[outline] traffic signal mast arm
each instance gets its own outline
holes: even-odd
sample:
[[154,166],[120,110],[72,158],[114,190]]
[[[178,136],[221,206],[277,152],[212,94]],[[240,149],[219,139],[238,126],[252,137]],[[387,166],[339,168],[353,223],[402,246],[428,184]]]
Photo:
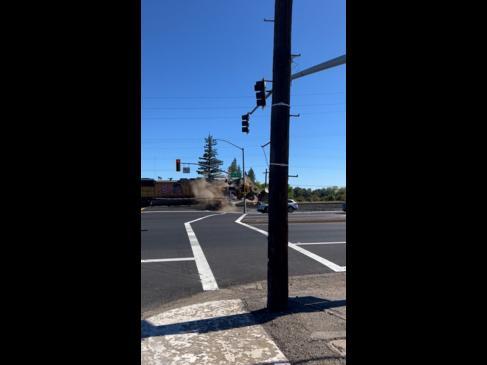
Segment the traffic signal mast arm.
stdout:
[[213,169],[219,172],[225,173],[225,174],[229,175],[229,173],[228,172],[214,167],[210,165],[207,165],[199,163],[186,163],[182,162],[181,164],[186,165],[195,165],[199,166]]
[[[327,69],[341,65],[346,63],[346,55],[343,55],[336,58],[327,61],[291,75],[291,81],[314,73]],[[255,106],[248,114],[250,115],[254,113],[260,106]],[[266,99],[272,94],[272,90],[268,90],[265,99]]]
[[326,61],[322,63],[296,73],[292,75],[291,76],[291,80],[295,80],[296,79],[302,77],[330,68],[341,65],[346,63],[346,55],[343,55],[336,58]]

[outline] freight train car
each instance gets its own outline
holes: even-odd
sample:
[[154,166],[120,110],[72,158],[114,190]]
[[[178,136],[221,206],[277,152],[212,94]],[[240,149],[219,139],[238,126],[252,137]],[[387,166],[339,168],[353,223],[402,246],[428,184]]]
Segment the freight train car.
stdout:
[[194,196],[190,185],[190,181],[186,179],[182,179],[178,181],[155,181],[155,198],[191,198]]
[[191,187],[190,179],[182,179],[178,181],[166,180],[156,180],[148,178],[141,178],[141,202],[143,206],[150,205],[152,201],[159,199],[189,199],[194,197]]
[[153,198],[155,195],[155,180],[151,179],[143,178],[141,180],[141,198]]
[[[196,202],[194,198],[198,199],[194,194],[191,184],[195,179],[181,179],[177,181],[167,180],[158,180],[143,178],[141,181],[141,201],[143,206],[154,204],[178,204]],[[244,193],[247,199],[253,199],[258,193],[257,187],[248,179],[244,188],[241,180],[231,181],[222,188],[221,197],[233,197],[237,199],[243,199]]]

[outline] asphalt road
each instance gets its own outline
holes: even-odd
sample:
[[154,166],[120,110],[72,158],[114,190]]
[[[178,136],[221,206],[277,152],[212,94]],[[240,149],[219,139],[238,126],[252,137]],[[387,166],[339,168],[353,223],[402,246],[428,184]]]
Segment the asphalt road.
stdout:
[[[266,223],[251,223],[255,214],[250,214],[242,220],[243,225],[235,222],[243,214],[200,211],[192,211],[186,208],[170,208],[152,207],[141,212],[141,306],[142,312],[154,309],[163,304],[203,291],[205,285],[214,285],[220,288],[262,280],[267,278],[267,248]],[[296,213],[290,214],[289,235],[290,246],[288,250],[290,276],[345,271],[345,222],[328,222],[323,212],[323,222],[316,224],[317,213],[313,213],[313,224],[300,219],[292,224],[291,216]],[[259,214],[261,219],[267,219],[265,215]]]
[[[330,222],[346,222],[346,215],[344,212],[336,211],[325,211],[327,212],[319,211],[314,212],[306,211],[298,211],[288,214],[288,222],[291,223],[311,223],[315,222],[319,223]],[[261,213],[256,211],[248,210],[248,214],[245,218],[245,222],[252,224],[255,223],[268,223],[268,213]]]

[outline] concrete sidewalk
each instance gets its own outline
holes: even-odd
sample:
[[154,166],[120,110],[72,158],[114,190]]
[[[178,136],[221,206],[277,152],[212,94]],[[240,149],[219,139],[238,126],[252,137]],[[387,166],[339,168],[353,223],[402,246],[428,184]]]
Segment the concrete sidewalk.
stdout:
[[156,364],[289,364],[345,364],[346,348],[346,272],[317,275],[302,276],[290,278],[289,295],[289,309],[284,312],[270,313],[266,308],[267,290],[265,281],[213,291],[209,291],[162,306],[156,310],[142,314],[141,359],[143,365]]

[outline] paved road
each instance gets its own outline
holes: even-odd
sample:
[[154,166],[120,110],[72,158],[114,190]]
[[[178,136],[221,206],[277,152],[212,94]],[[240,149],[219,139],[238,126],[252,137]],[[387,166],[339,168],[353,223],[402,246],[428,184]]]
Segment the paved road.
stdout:
[[[312,212],[296,211],[288,215],[288,223],[299,223],[303,222],[307,223],[318,222],[316,223],[333,222],[346,222],[346,214],[343,212],[331,211],[321,212],[323,211]],[[244,220],[247,223],[253,224],[254,223],[268,223],[268,215],[266,212],[265,214],[255,211],[249,211]]]
[[[176,209],[162,209],[155,207],[142,211],[141,239],[142,273],[141,284],[142,288],[141,297],[142,312],[154,309],[163,304],[203,291],[206,283],[208,289],[213,285],[222,288],[266,279],[267,275],[267,224],[263,223],[248,224],[245,217],[241,224],[234,222],[241,217],[241,213],[225,213],[198,211],[180,208]],[[333,223],[300,223],[289,223],[289,272],[290,276],[345,271],[345,222]]]

